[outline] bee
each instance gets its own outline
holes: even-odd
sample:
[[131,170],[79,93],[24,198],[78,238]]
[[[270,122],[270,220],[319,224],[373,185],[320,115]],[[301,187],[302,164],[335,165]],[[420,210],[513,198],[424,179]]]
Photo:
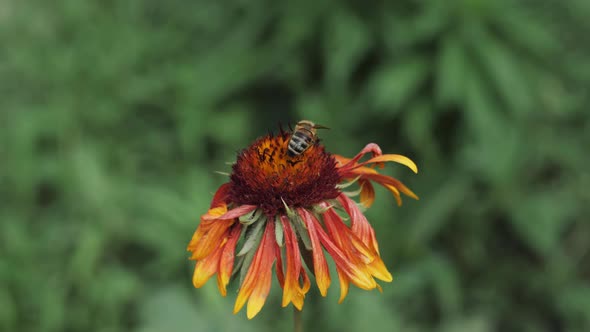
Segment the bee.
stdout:
[[311,146],[317,141],[317,136],[316,129],[328,129],[330,128],[321,125],[317,125],[309,120],[300,120],[296,125],[292,135],[288,143],[288,156],[293,157],[297,156],[305,152]]

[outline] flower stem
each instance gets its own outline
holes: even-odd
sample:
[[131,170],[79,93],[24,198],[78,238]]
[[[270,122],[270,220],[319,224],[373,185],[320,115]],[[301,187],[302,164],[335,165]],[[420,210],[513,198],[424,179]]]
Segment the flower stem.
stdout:
[[302,317],[301,311],[294,307],[293,308],[293,314],[294,328],[294,332],[303,332]]

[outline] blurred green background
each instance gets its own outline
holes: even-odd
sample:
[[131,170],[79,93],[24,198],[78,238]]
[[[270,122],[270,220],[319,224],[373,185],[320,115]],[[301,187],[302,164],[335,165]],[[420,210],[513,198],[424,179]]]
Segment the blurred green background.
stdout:
[[306,299],[304,318],[306,331],[590,331],[590,153],[590,1],[401,0],[388,2],[340,1],[162,1],[0,0],[0,331],[33,331],[288,331],[291,327],[291,309],[280,309],[280,291],[276,282],[262,313],[250,322],[243,312],[232,316],[235,288],[226,299],[219,296],[214,280],[198,291],[191,286],[192,264],[185,249],[216,188],[227,179],[213,171],[227,171],[236,154],[258,136],[305,118],[333,128],[320,134],[331,152],[352,157],[368,142],[378,142],[385,152],[406,154],[418,163],[421,172],[416,176],[402,166],[389,167],[384,171],[401,179],[421,197],[420,201],[405,200],[401,209],[386,191],[379,189],[376,203],[367,213],[377,232],[384,259],[394,274],[395,282],[383,285],[384,294],[354,290],[340,306],[337,280],[324,300],[314,287]]

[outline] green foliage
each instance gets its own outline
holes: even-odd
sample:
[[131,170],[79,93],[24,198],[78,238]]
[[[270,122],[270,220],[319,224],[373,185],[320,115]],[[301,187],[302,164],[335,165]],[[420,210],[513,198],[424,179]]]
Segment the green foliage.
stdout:
[[321,133],[328,150],[351,157],[369,141],[379,143],[385,152],[406,154],[418,163],[421,172],[416,176],[399,166],[393,172],[422,198],[417,203],[407,198],[399,209],[384,190],[377,189],[377,202],[367,213],[377,232],[383,258],[394,274],[394,283],[383,285],[384,294],[353,289],[344,303],[337,306],[338,288],[335,276],[327,300],[314,289],[307,297],[304,314],[306,331],[358,331],[370,328],[387,331],[590,331],[590,177],[587,171],[590,160],[590,90],[590,6],[586,0],[497,1],[483,0],[366,2],[352,1],[77,1],[6,1],[0,3],[0,220],[0,331],[273,331],[290,329],[290,310],[280,309],[280,291],[275,283],[265,308],[255,320],[246,322],[245,315],[232,316],[234,292],[222,299],[213,282],[196,291],[191,286],[192,266],[184,249],[217,187],[227,179],[213,171],[227,172],[236,152],[258,136],[304,117],[333,128]]

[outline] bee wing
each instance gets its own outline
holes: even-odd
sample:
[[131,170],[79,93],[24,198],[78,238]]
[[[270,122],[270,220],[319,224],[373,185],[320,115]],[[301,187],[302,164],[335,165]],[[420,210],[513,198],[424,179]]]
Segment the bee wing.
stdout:
[[316,129],[329,129],[331,128],[322,125],[316,124],[314,124],[313,128]]

